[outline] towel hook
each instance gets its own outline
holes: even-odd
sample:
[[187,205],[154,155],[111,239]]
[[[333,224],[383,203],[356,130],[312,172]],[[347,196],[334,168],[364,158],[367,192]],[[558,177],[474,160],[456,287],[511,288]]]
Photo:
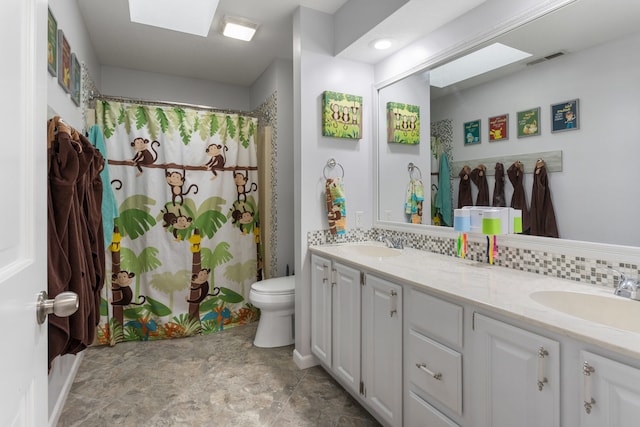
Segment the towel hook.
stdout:
[[414,179],[413,174],[413,173],[416,169],[418,173],[418,179],[422,179],[421,169],[412,162],[411,161],[408,165],[408,168],[410,179]]
[[337,166],[340,168],[341,172],[340,178],[344,178],[344,169],[341,164],[337,162],[334,158],[330,158],[327,162],[324,168],[323,169],[323,175],[325,179],[329,179],[327,175],[327,168],[331,170],[332,170]]

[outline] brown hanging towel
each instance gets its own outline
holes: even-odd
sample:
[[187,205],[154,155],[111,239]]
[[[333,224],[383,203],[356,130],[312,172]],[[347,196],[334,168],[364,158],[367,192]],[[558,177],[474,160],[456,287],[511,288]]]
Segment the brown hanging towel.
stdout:
[[531,234],[533,235],[558,238],[559,236],[554,209],[548,184],[548,176],[545,163],[541,158],[536,163],[534,174],[534,181],[532,190],[531,209],[530,222],[531,220]]
[[520,209],[522,212],[522,234],[529,234],[530,228],[529,210],[528,210],[523,182],[524,180],[524,166],[520,161],[516,161],[507,169],[507,175],[514,189],[510,205],[513,209]]
[[465,206],[472,206],[473,204],[471,190],[470,173],[471,171],[469,166],[465,165],[461,170],[459,174],[460,179],[458,197],[458,208],[461,208]]
[[495,182],[493,194],[492,205],[494,207],[505,207],[506,205],[505,189],[504,172],[504,165],[498,161],[495,166]]
[[471,181],[475,184],[478,189],[478,192],[475,205],[478,206],[489,206],[489,190],[487,181],[486,176],[486,168],[483,164],[479,164],[477,167],[472,170],[470,175]]

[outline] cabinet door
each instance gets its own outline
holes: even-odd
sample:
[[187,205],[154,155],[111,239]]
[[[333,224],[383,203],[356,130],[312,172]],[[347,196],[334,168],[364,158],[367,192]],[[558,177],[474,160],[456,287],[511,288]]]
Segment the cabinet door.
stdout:
[[560,421],[559,367],[560,358],[558,342],[501,322],[476,314],[475,319],[476,342],[477,348],[474,364],[478,388],[473,397],[480,399],[479,412],[479,426],[502,427],[524,426],[531,427],[559,427]]
[[312,352],[325,366],[330,367],[332,362],[331,329],[332,318],[331,307],[332,302],[331,295],[332,290],[331,277],[331,261],[325,258],[316,255],[312,255],[311,262],[312,269],[311,278],[311,346]]
[[584,405],[581,409],[581,427],[637,427],[640,423],[640,370],[583,350],[580,355],[583,364],[581,368],[583,385],[582,389],[583,395],[581,399]]
[[376,412],[391,426],[402,426],[402,287],[371,275],[367,275],[362,291],[362,352],[364,396]]
[[361,338],[360,329],[360,287],[360,271],[335,262],[333,272],[335,283],[333,290],[332,331],[333,339],[332,368],[336,376],[340,378],[345,386],[357,392],[359,388],[360,378],[360,342]]

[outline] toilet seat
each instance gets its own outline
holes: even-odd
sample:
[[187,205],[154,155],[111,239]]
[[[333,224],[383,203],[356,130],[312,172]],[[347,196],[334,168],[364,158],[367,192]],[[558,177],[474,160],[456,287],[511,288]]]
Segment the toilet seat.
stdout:
[[251,285],[251,289],[255,294],[270,295],[284,295],[293,294],[295,291],[295,276],[289,276],[285,278],[266,279],[262,281],[256,282]]

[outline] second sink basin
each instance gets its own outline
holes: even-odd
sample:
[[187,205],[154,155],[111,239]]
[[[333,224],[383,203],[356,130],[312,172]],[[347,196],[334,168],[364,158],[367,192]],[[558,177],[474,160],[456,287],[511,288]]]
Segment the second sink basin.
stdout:
[[529,294],[533,300],[552,309],[580,318],[612,327],[632,332],[640,333],[640,301],[634,301],[626,298],[615,296],[589,294],[577,292],[563,291],[539,291]]
[[375,257],[385,257],[398,256],[402,253],[400,250],[383,246],[369,245],[364,244],[362,245],[353,245],[345,246],[343,247],[349,251],[351,251],[355,254],[368,256]]

